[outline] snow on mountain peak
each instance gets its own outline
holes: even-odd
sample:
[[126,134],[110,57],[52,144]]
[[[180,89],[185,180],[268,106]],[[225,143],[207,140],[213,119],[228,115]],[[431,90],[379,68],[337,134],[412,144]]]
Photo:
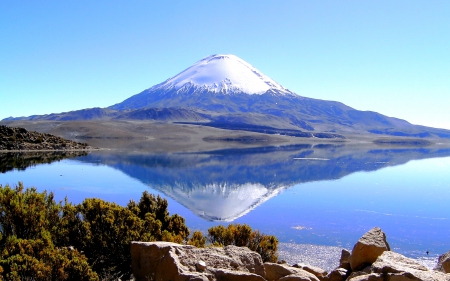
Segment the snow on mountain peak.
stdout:
[[249,94],[262,94],[271,89],[276,90],[282,93],[290,93],[289,91],[259,71],[248,63],[236,56],[228,54],[224,55],[219,54],[209,56],[204,58],[182,72],[175,76],[158,85],[158,88],[173,88],[177,89],[194,86],[214,92],[243,92]]

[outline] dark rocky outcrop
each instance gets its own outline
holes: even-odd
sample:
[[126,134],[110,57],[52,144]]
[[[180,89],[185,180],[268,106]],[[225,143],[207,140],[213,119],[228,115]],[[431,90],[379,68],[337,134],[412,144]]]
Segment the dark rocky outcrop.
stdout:
[[391,251],[385,235],[380,228],[373,228],[361,237],[356,244],[351,254],[343,249],[340,261],[340,266],[327,274],[323,269],[303,264],[296,264],[292,266],[285,263],[263,263],[260,255],[244,247],[228,246],[221,248],[216,247],[202,248],[165,242],[132,242],[131,248],[133,273],[136,280],[164,280],[183,281],[194,280],[213,281],[217,280],[282,281],[450,281],[450,274],[446,274],[446,269],[450,256],[450,252],[441,256],[436,270],[430,270],[415,261],[400,254]]
[[3,150],[86,150],[91,148],[85,143],[80,143],[68,140],[49,134],[44,134],[36,132],[29,131],[23,128],[17,128],[4,126],[0,126],[0,151]]

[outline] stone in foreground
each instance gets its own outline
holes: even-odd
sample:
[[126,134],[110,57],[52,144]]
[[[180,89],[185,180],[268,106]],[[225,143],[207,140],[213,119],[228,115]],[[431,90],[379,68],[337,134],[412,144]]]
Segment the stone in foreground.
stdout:
[[439,257],[437,266],[433,269],[439,271],[446,273],[450,273],[450,251],[440,256]]
[[441,272],[429,270],[424,266],[409,258],[397,253],[389,251],[385,251],[376,261],[370,268],[372,272],[380,274],[388,280],[409,281],[407,280],[416,281],[420,280],[427,281],[450,281],[450,274],[445,274]]
[[281,264],[265,262],[264,265],[266,273],[265,278],[269,281],[286,280],[295,280],[316,281],[320,281],[317,277],[311,273],[307,272],[307,271],[297,267],[292,267],[286,264]]
[[244,247],[228,246],[221,248],[217,247],[205,248],[197,248],[193,246],[183,245],[167,242],[131,242],[132,268],[133,274],[137,281],[142,280],[148,280],[161,281],[166,280],[181,281],[194,280],[198,281],[205,280],[233,280],[264,281],[265,271],[263,263],[260,255]]
[[313,266],[301,263],[296,263],[298,264],[294,264],[293,267],[299,268],[304,270],[314,275],[318,278],[320,279],[325,277],[326,275],[327,277],[328,272],[318,267]]
[[364,234],[358,241],[355,245],[352,251],[351,255],[349,259],[350,265],[352,270],[356,271],[362,268],[375,262],[380,255],[385,251],[390,251],[390,247],[386,239],[386,235],[379,227],[375,227]]

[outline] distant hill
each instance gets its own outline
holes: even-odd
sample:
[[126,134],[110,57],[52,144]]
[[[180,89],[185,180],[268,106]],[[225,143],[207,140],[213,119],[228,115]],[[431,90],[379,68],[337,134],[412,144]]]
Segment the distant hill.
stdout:
[[212,55],[201,60],[177,75],[138,94],[132,96],[121,102],[106,108],[94,108],[56,114],[3,119],[7,120],[57,121],[80,120],[154,120],[164,122],[181,122],[225,129],[282,134],[289,131],[291,136],[306,137],[342,138],[347,135],[358,134],[372,135],[376,137],[381,135],[402,137],[450,139],[450,130],[439,129],[414,125],[404,120],[369,111],[360,111],[336,101],[328,101],[299,96],[274,81],[243,60],[233,55]]
[[4,126],[0,126],[0,151],[3,150],[83,150],[91,148],[85,143],[80,143],[68,140],[49,134],[43,134],[36,132],[27,131],[26,129],[22,128],[16,128]]

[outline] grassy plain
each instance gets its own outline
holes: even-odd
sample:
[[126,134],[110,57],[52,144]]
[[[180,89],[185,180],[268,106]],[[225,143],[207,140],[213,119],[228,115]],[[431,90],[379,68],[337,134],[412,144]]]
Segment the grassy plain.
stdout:
[[268,146],[277,146],[306,143],[352,144],[352,146],[383,146],[383,148],[403,146],[420,146],[439,145],[450,146],[450,141],[445,139],[430,139],[426,141],[417,142],[414,138],[384,137],[377,135],[366,134],[354,131],[342,132],[346,139],[327,139],[295,137],[242,131],[219,129],[211,127],[166,122],[144,121],[125,121],[97,120],[95,121],[2,121],[0,124],[15,127],[22,127],[28,130],[44,133],[48,133],[78,142],[87,142],[90,146],[105,149],[132,151],[159,152],[185,152],[208,151],[227,148],[246,148]]

